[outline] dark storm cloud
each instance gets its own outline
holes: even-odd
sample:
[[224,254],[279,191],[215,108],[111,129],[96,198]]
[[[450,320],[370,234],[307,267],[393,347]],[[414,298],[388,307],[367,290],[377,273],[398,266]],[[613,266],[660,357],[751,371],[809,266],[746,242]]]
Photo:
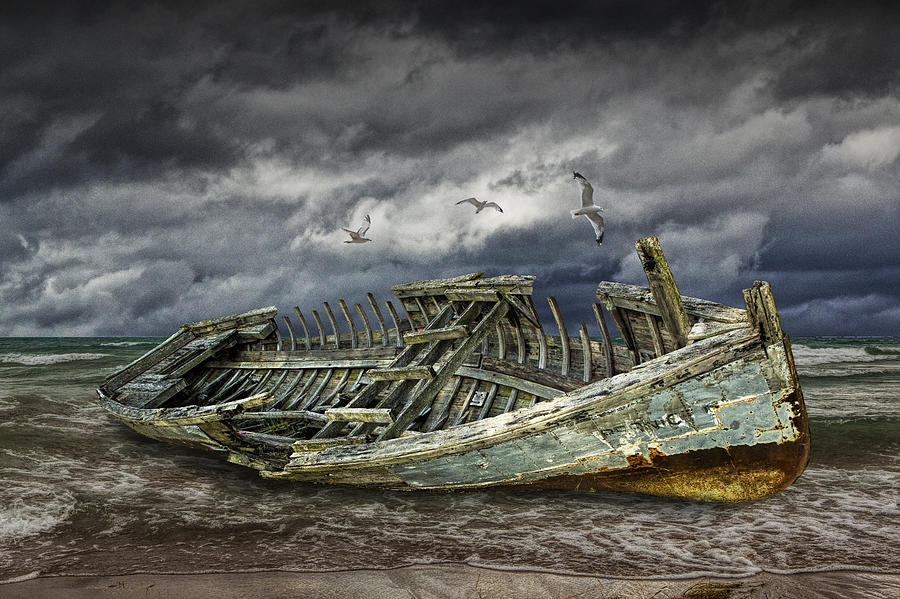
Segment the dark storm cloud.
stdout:
[[[755,277],[772,280],[789,332],[900,332],[898,242],[893,230],[900,204],[900,104],[896,97],[900,56],[890,34],[899,12],[892,3],[728,2],[371,2],[78,3],[0,8],[0,327],[12,334],[166,334],[182,322],[275,303],[283,309],[324,299],[361,301],[366,290],[384,297],[393,283],[479,271],[537,275],[535,300],[548,328],[554,328],[544,296],[558,298],[572,334],[582,319],[593,329],[591,305],[598,280],[643,281],[632,244],[643,235],[659,235],[683,293],[736,304]],[[597,248],[587,222],[568,215],[579,201],[572,170],[588,175],[608,223],[605,243]],[[372,245],[346,246],[340,227],[356,228],[364,213],[372,215]],[[473,214],[454,203],[472,195],[501,202],[505,214]],[[829,309],[844,320],[829,325]]]

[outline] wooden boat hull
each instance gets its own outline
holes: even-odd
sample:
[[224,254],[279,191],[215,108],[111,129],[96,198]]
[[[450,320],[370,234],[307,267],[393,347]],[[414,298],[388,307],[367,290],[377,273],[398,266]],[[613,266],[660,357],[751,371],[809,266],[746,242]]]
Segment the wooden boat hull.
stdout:
[[[791,383],[792,375],[784,345],[763,346],[757,341],[742,344],[739,358],[690,377],[691,368],[704,368],[726,358],[717,352],[698,358],[692,365],[673,370],[657,366],[650,376],[620,375],[600,389],[584,389],[491,422],[474,423],[465,429],[429,433],[440,438],[406,437],[385,442],[380,446],[334,448],[297,457],[280,472],[263,472],[263,476],[304,481],[432,490],[495,487],[530,487],[593,490],[605,489],[723,501],[743,501],[767,497],[791,485],[808,462],[809,440],[801,392]],[[738,381],[742,396],[727,395]]]
[[[609,490],[729,502],[763,499],[789,486],[803,471],[809,459],[809,437],[805,409],[787,337],[782,333],[768,285],[759,282],[745,292],[746,311],[680,296],[669,300],[648,271],[651,289],[602,283],[597,294],[619,328],[625,345],[614,349],[606,338],[599,357],[582,324],[582,354],[576,353],[553,301],[560,337],[521,331],[523,326],[540,327],[535,311],[528,308],[530,286],[514,278],[483,279],[471,276],[395,287],[407,313],[420,312],[403,333],[397,318],[393,345],[384,325],[373,334],[366,319],[368,342],[363,348],[343,300],[340,305],[350,323],[353,348],[344,348],[331,310],[324,304],[335,335],[320,334],[319,350],[301,351],[289,321],[292,350],[282,350],[272,308],[188,325],[154,350],[113,376],[100,388],[100,404],[138,433],[163,441],[221,452],[230,461],[257,469],[264,478],[394,489],[438,491],[487,488]],[[270,434],[251,427],[264,420],[293,434]],[[464,403],[455,398],[463,379],[475,381]],[[505,337],[516,337],[516,362],[510,362]],[[414,343],[428,348],[420,365],[413,363]],[[580,356],[584,365],[583,382],[570,377]],[[207,389],[218,389],[215,401],[201,406]],[[505,392],[506,411],[489,404]],[[539,355],[529,356],[526,338],[535,340]],[[490,391],[473,402],[480,380]],[[423,416],[443,405],[444,419]],[[479,419],[467,421],[475,405],[483,406]],[[515,398],[532,393],[531,405]],[[262,350],[248,350],[256,342]]]

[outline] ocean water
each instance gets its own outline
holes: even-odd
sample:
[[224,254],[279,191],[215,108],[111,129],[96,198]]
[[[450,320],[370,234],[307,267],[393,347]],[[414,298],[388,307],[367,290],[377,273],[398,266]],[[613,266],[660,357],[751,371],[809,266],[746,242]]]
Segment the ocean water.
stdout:
[[320,486],[261,480],[252,470],[227,463],[215,455],[145,439],[111,418],[96,405],[94,390],[104,378],[159,342],[154,338],[0,338],[0,582],[45,575],[266,571],[321,571],[445,563],[614,577],[659,578],[706,576],[742,577],[762,572],[784,573],[853,570],[900,573],[900,510],[900,338],[818,338],[793,338],[793,347],[810,418],[812,457],[808,469],[792,487],[770,499],[748,504],[717,504],[609,493],[523,492],[407,493]]

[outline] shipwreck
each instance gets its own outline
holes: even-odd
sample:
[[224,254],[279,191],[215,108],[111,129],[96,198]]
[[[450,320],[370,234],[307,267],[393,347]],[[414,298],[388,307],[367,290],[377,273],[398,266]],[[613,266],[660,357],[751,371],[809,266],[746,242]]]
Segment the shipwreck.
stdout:
[[[547,298],[559,334],[546,334],[532,298],[533,277],[513,275],[486,277],[481,273],[393,286],[400,314],[390,300],[383,303],[389,321],[371,293],[366,295],[367,307],[338,300],[342,324],[326,301],[322,305],[328,328],[319,312],[282,314],[285,336],[279,330],[275,306],[184,325],[168,339],[106,379],[98,390],[100,405],[135,431],[154,439],[219,452],[229,461],[256,469],[265,478],[393,489],[428,490],[547,488],[624,491],[716,501],[745,501],[768,497],[792,484],[808,464],[809,436],[805,409],[788,339],[781,327],[769,283],[757,281],[744,292],[744,309],[680,295],[657,239],[649,236],[635,244],[650,286],[600,282],[592,306],[600,334],[591,339],[584,321],[573,335],[565,324],[555,299]],[[618,329],[620,339],[610,336],[603,310]]]

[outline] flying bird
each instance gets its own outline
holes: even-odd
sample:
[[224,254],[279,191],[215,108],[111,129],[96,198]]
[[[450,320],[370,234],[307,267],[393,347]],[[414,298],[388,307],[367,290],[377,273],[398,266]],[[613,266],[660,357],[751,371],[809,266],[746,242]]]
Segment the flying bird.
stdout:
[[573,178],[578,182],[582,189],[581,197],[582,207],[571,211],[572,218],[576,219],[580,216],[584,216],[591,224],[594,230],[597,244],[602,244],[604,229],[604,221],[599,212],[605,210],[593,204],[593,189],[590,183],[578,172],[573,172]]
[[473,197],[465,199],[455,203],[458,205],[464,203],[469,203],[476,207],[476,214],[480,212],[487,207],[491,207],[496,208],[499,212],[503,213],[502,209],[496,202],[490,201],[480,201]]
[[366,215],[363,220],[362,225],[356,232],[345,228],[341,228],[350,235],[351,239],[343,242],[346,243],[363,243],[373,241],[365,237],[371,223],[370,215]]

